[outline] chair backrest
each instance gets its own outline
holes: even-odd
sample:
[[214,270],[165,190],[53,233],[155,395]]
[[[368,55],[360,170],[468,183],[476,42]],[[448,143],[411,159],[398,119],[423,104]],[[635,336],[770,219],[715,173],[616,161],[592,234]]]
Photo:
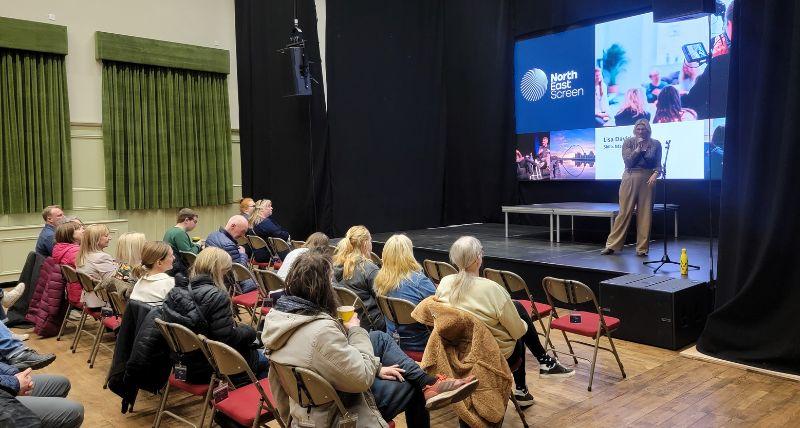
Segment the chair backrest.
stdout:
[[433,281],[438,284],[439,281],[444,277],[448,275],[458,273],[457,269],[451,265],[445,262],[437,261],[427,259],[423,261],[423,268],[427,276]]
[[268,239],[269,244],[275,253],[279,253],[284,252],[291,250],[289,244],[284,240],[280,238],[270,237]]
[[237,243],[237,244],[241,246],[249,245],[250,243],[248,237],[244,235],[243,235],[235,239]]
[[524,291],[527,296],[528,300],[533,301],[532,294],[525,281],[518,275],[509,271],[486,268],[484,271],[484,277],[491,280],[502,286],[511,294],[515,292]]
[[267,292],[277,291],[285,288],[285,282],[278,275],[271,271],[254,268],[253,271],[258,282]]
[[419,322],[412,317],[411,314],[416,307],[413,303],[403,299],[396,298],[378,295],[377,298],[378,306],[385,317],[394,323],[399,325],[418,324]]
[[246,360],[242,357],[240,353],[231,347],[221,342],[215,341],[202,337],[201,339],[208,353],[209,358],[218,372],[229,379],[232,376],[246,372],[252,383],[257,383],[257,379],[251,370]]
[[78,279],[78,281],[82,287],[83,291],[88,292],[93,292],[97,283],[97,282],[88,275],[82,272],[76,272]]
[[179,324],[166,322],[159,318],[155,318],[155,322],[173,352],[181,354],[187,354],[196,351],[201,351],[204,356],[208,357],[206,349],[201,339],[193,332],[186,327]]
[[61,265],[61,269],[62,275],[68,283],[75,283],[79,282],[76,270],[72,266],[68,265]]
[[112,306],[116,312],[120,315],[124,314],[127,306],[128,301],[121,292],[115,290],[115,291],[108,293],[110,300]]
[[575,305],[592,301],[599,312],[599,307],[595,296],[591,289],[580,281],[568,280],[550,277],[545,277],[542,284],[550,305],[553,306],[551,298],[563,303]]
[[256,283],[256,279],[251,271],[245,266],[241,264],[237,263],[232,263],[232,271],[234,278],[236,282],[241,282],[251,278]]
[[322,406],[334,402],[342,415],[348,415],[347,410],[341,401],[336,391],[329,382],[317,373],[307,369],[280,364],[274,361],[270,361],[271,366],[270,375],[277,376],[277,379],[282,388],[294,402],[305,408]]
[[268,247],[267,243],[260,237],[256,235],[247,235],[247,239],[249,240],[250,244],[251,247],[255,250],[263,248]]
[[187,269],[191,268],[195,261],[197,257],[197,255],[191,252],[185,251],[180,251],[180,255],[179,255],[184,263]]
[[291,240],[291,242],[290,243],[293,249],[297,249],[302,247],[305,245],[305,241]]
[[345,287],[333,286],[334,290],[337,294],[341,305],[350,306],[361,310],[364,317],[372,328],[376,327],[365,304],[355,292]]
[[372,252],[370,254],[370,258],[372,262],[376,264],[378,267],[382,267],[382,259],[376,253]]

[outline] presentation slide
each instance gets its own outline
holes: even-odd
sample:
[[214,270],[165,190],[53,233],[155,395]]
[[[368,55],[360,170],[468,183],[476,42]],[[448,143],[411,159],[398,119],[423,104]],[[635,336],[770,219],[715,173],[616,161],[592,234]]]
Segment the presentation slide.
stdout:
[[661,141],[663,157],[668,141],[670,146],[667,169],[668,179],[720,179],[722,170],[729,57],[733,22],[727,19],[728,0],[719,2],[726,8],[718,8],[718,13],[707,17],[668,23],[653,23],[652,14],[648,13],[549,35],[518,40],[515,45],[514,85],[517,144],[515,156],[517,178],[523,181],[620,179],[624,170],[621,149],[625,139],[633,137],[634,123],[643,119],[651,124],[652,138]]

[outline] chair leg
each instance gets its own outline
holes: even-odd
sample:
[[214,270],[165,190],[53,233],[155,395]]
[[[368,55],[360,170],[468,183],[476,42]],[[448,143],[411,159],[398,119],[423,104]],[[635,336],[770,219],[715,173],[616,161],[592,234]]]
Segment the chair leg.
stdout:
[[568,338],[565,331],[561,330],[561,332],[567,344],[569,350],[573,357],[574,362],[577,366],[578,362],[578,361],[574,351]]
[[612,339],[610,333],[606,332],[606,335],[608,339],[612,349],[612,352],[619,366],[620,370],[622,374],[622,378],[624,379],[626,378],[626,374]]
[[58,341],[60,341],[61,337],[62,336],[65,329],[66,324],[69,322],[69,314],[71,310],[71,306],[68,305],[68,307],[63,320],[60,327],[59,332],[56,339]]
[[[204,398],[202,405],[203,408],[201,414],[200,419],[198,423],[197,428],[202,428],[204,423],[205,416],[207,412],[214,387],[215,382],[217,378],[212,374],[208,390]],[[212,420],[209,426],[213,425],[213,417]]]
[[526,420],[525,415],[518,402],[513,393],[511,395],[511,400],[522,422],[524,428],[528,428],[529,426]]
[[[546,350],[549,345],[549,347],[554,350],[553,351],[554,357],[555,355],[555,347],[553,343],[551,342],[549,337],[545,336],[546,341],[545,348]],[[537,317],[536,319],[540,325],[542,329],[542,332],[545,332],[545,326],[543,321],[541,317]],[[533,316],[533,314],[530,315]]]
[[95,335],[95,339],[91,350],[89,358],[86,363],[89,363],[89,368],[93,368],[94,360],[99,349],[100,342],[103,336],[103,332],[104,326],[102,321],[98,320],[99,325]]
[[84,312],[82,312],[81,318],[80,320],[70,349],[71,349],[72,353],[76,352],[77,345],[81,335],[82,330],[88,315]]
[[159,406],[156,414],[156,418],[153,425],[153,428],[159,428],[163,414],[166,404],[169,392],[170,386],[169,381],[165,386]]
[[111,373],[113,366],[113,361],[112,363],[109,367],[103,386],[103,389],[107,389],[108,388],[108,384],[110,379]]
[[590,372],[590,379],[588,389],[590,393],[592,389],[593,377],[595,369],[596,361],[599,345],[599,340],[601,336],[601,331],[598,330],[597,334],[595,337],[595,341],[592,360]]

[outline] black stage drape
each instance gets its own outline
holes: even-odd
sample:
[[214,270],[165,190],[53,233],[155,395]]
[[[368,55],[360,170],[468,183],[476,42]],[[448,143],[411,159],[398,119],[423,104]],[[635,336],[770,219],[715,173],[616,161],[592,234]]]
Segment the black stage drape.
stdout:
[[792,0],[765,2],[737,1],[728,102],[725,153],[722,187],[720,228],[719,279],[716,291],[716,311],[711,314],[696,347],[702,352],[717,357],[756,366],[798,374],[800,370],[800,329],[795,318],[800,300],[800,270],[794,270],[800,263],[797,240],[800,235],[800,201],[797,197],[797,187],[800,183],[800,170],[793,164],[800,156],[795,119],[800,115],[800,5]]
[[[289,1],[236,0],[237,65],[239,89],[241,152],[243,187],[242,193],[255,199],[268,198],[273,201],[275,219],[291,233],[293,238],[303,239],[313,230],[330,230],[330,210],[319,209],[329,202],[330,174],[323,88],[321,83],[313,86],[313,97],[286,97],[290,86],[288,58],[276,51],[287,44],[293,22],[293,3]],[[306,42],[306,55],[318,64],[312,66],[312,76],[322,83],[316,22],[316,13],[313,0],[297,0],[298,15]]]

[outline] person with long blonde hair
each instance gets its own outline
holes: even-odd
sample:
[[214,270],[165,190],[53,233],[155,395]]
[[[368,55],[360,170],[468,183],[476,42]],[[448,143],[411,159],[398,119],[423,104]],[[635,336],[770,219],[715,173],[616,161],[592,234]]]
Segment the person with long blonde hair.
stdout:
[[[251,369],[261,378],[266,377],[267,364],[266,357],[251,346],[256,338],[256,332],[250,325],[236,323],[231,308],[231,301],[223,279],[232,269],[232,260],[229,254],[221,248],[208,247],[200,252],[190,270],[190,276],[187,280],[183,275],[176,276],[174,288],[167,294],[162,306],[163,319],[168,322],[178,323],[198,334],[202,334],[212,340],[223,342],[237,350],[247,361]],[[212,372],[203,354],[195,352],[182,357],[182,362],[188,367],[187,382],[196,384],[208,383]]]
[[175,282],[174,278],[165,273],[173,267],[174,255],[171,246],[163,241],[148,241],[143,245],[140,264],[133,268],[133,276],[138,278],[130,296],[130,300],[136,300],[154,306],[160,306],[168,293],[174,286]]
[[[78,254],[75,263],[78,272],[82,272],[97,281],[103,281],[113,276],[121,264],[112,256],[103,250],[108,247],[110,240],[110,231],[107,226],[100,224],[92,224],[85,227]],[[107,304],[93,292],[83,292],[81,299],[89,308],[99,308]]]
[[146,240],[144,233],[128,232],[121,235],[117,240],[116,255],[116,259],[119,265],[114,275],[116,279],[127,283],[132,286],[136,283],[137,277],[134,272],[134,267],[141,265],[142,253]]
[[343,239],[338,243],[333,257],[335,285],[349,289],[356,293],[368,310],[361,322],[363,328],[385,331],[385,319],[378,306],[374,286],[374,281],[379,269],[377,265],[371,261],[370,256],[372,249],[371,235],[366,227],[361,224],[350,228]]
[[[272,217],[274,209],[271,200],[266,199],[258,201],[256,205],[256,210],[253,214],[253,218],[250,224],[253,233],[266,241],[270,238],[280,238],[287,242],[291,241],[289,232],[277,223]],[[255,260],[261,262],[266,262],[269,257],[268,253],[266,249],[261,249],[254,251]],[[281,259],[285,258],[288,252],[278,254]]]
[[[416,305],[426,298],[436,293],[436,288],[429,278],[424,275],[421,267],[414,257],[412,241],[405,234],[394,234],[384,244],[382,255],[382,265],[375,279],[374,286],[377,295],[384,296],[406,300]],[[424,351],[430,334],[427,328],[420,324],[415,324],[395,326],[390,320],[386,319],[387,332],[391,334],[397,333],[399,337],[399,344],[402,349],[410,351]]]
[[574,371],[563,366],[554,358],[547,354],[539,341],[538,335],[529,314],[519,302],[512,300],[505,288],[495,282],[480,276],[483,253],[480,241],[472,236],[463,236],[454,242],[450,249],[449,258],[457,268],[459,273],[444,277],[437,288],[436,300],[472,314],[487,326],[498,343],[501,352],[511,367],[521,361],[521,365],[513,374],[515,385],[514,395],[521,406],[527,407],[533,404],[533,398],[527,390],[524,351],[526,345],[538,361],[540,377],[565,377],[574,375]]
[[630,88],[625,94],[624,101],[618,112],[615,116],[615,124],[618,126],[634,125],[639,119],[650,120],[650,113],[645,110],[645,101],[644,96],[639,88]]

